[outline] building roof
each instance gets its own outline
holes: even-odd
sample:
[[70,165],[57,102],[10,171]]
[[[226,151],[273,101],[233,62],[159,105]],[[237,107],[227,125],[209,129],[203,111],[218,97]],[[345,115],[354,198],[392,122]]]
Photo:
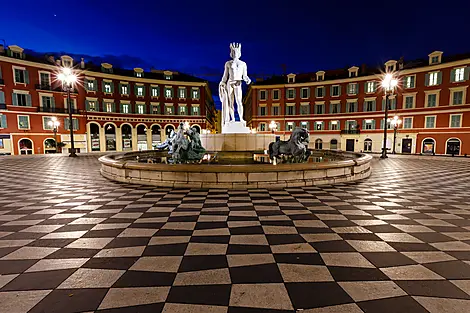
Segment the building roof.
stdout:
[[[39,53],[25,48],[23,60],[50,65],[56,65],[55,61],[61,57],[69,54],[63,53],[58,53],[54,52],[48,53]],[[171,81],[194,82],[207,82],[204,79],[177,71],[171,71],[172,77]],[[160,80],[165,80],[165,70],[150,69],[150,71],[143,71],[143,78],[146,78]],[[113,66],[113,70],[112,74],[123,76],[135,77],[135,73],[133,69],[117,68]],[[102,72],[101,64],[96,64],[90,61],[85,63],[85,67],[84,70],[95,72]],[[81,56],[72,54],[73,57],[74,67],[80,68]],[[0,55],[8,56],[5,51],[0,50]],[[100,57],[95,59],[101,59]],[[102,62],[105,62],[104,58]]]
[[[324,77],[323,81],[342,79],[350,78],[348,69],[351,67],[347,67],[342,69],[326,70],[324,72]],[[288,84],[288,75],[275,75],[263,80],[254,82],[254,85],[267,85]],[[405,62],[401,60],[396,61],[399,63],[403,62],[403,69],[410,69],[429,66],[429,58],[423,58]],[[358,67],[358,77],[364,76],[377,75],[383,73],[383,69],[378,67],[368,66],[364,64]],[[316,74],[318,72],[309,72],[307,73],[300,73],[295,75],[295,83],[302,83],[315,82],[317,81]],[[441,63],[447,63],[466,59],[470,59],[470,53],[447,56],[443,55]]]

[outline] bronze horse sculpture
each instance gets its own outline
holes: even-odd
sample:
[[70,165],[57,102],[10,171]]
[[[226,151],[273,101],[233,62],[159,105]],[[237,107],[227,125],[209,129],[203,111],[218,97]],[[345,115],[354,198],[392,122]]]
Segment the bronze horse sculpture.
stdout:
[[308,149],[309,137],[308,129],[300,128],[296,127],[292,133],[288,141],[278,141],[270,143],[269,148],[269,156],[271,160],[284,158],[287,163],[301,163],[307,161],[311,153]]

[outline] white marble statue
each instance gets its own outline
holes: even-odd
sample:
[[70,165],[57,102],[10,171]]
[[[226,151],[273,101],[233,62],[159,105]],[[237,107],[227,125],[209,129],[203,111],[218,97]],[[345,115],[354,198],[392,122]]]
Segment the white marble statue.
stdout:
[[234,102],[236,102],[240,121],[243,127],[246,128],[246,123],[243,117],[242,88],[242,81],[247,82],[245,83],[250,85],[251,81],[247,74],[247,67],[246,63],[240,60],[241,54],[241,44],[237,43],[231,43],[230,46],[231,51],[230,55],[233,60],[227,61],[225,64],[224,73],[219,86],[219,96],[222,103],[222,124],[223,128],[227,129],[228,125],[235,123]]

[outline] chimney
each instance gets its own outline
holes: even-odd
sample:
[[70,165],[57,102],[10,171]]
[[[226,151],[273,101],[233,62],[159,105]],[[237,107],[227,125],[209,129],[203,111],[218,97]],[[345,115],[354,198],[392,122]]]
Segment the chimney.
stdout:
[[366,64],[362,64],[361,67],[361,73],[365,73],[367,70],[367,65]]
[[85,65],[84,58],[81,58],[80,67],[81,69],[85,69]]
[[398,64],[399,71],[400,69],[401,71],[404,67],[404,58],[403,56],[399,59]]

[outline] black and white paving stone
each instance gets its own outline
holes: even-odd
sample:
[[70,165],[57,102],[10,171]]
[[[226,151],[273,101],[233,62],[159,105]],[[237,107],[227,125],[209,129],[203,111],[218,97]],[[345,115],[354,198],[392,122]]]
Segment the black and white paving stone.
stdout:
[[26,156],[22,157],[0,157],[0,312],[11,313],[87,312],[258,313],[302,312],[306,313],[413,312],[470,312],[470,163],[441,160],[398,159],[374,160],[372,177],[359,183],[331,186],[248,191],[167,189],[114,183],[101,177],[97,157],[84,155],[76,159],[58,156]]

